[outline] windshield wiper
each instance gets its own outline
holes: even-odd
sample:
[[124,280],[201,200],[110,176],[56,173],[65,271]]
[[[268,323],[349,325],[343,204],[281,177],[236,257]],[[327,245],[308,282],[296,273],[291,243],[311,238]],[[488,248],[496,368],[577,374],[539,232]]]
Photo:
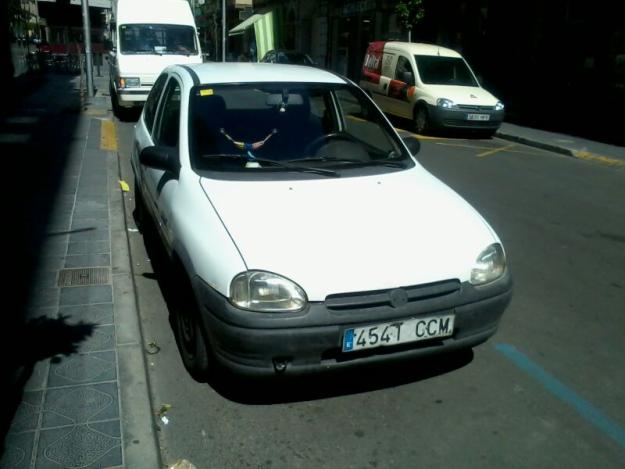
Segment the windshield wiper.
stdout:
[[336,171],[326,169],[309,167],[290,164],[268,159],[260,158],[251,158],[247,155],[233,154],[229,154],[218,154],[202,155],[201,159],[218,159],[227,158],[245,161],[248,163],[254,163],[265,164],[280,168],[298,172],[312,173],[330,177],[341,177]]
[[317,156],[315,157],[309,157],[301,159],[287,160],[290,162],[321,162],[338,163],[347,164],[370,165],[382,165],[384,166],[402,168],[406,166],[402,163],[397,161],[383,160],[373,160],[365,161],[357,159],[341,158],[331,157]]

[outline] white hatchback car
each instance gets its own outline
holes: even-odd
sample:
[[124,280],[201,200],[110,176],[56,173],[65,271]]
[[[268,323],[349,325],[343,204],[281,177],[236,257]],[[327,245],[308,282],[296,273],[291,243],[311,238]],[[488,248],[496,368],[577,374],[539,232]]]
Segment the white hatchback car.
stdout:
[[168,67],[157,80],[136,127],[132,165],[136,179],[137,211],[152,219],[181,281],[178,291],[182,306],[173,311],[174,329],[185,366],[195,378],[202,379],[216,362],[241,374],[260,375],[309,372],[407,358],[477,345],[493,334],[511,297],[512,283],[501,242],[488,224],[466,201],[426,171],[411,154],[412,141],[403,141],[371,99],[354,83],[324,70],[292,65],[213,63]]

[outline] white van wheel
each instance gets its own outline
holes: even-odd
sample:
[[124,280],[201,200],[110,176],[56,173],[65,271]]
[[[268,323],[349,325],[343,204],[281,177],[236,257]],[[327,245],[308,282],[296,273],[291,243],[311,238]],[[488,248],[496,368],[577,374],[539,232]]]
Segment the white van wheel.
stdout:
[[416,108],[414,120],[415,130],[418,134],[422,134],[426,133],[429,129],[429,118],[427,110],[425,106],[420,105]]

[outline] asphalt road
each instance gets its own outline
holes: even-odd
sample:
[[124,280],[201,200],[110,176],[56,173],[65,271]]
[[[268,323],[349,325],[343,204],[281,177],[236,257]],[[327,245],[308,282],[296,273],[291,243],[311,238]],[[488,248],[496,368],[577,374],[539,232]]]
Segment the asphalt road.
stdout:
[[[347,468],[526,467],[609,468],[625,467],[625,193],[625,172],[499,140],[424,139],[418,159],[425,167],[465,197],[493,226],[504,242],[515,281],[515,293],[497,335],[471,352],[397,367],[268,384],[251,381],[207,385],[193,381],[183,367],[174,340],[163,295],[169,293],[162,274],[164,267],[158,245],[136,232],[129,233],[146,348],[155,412],[168,403],[167,424],[158,419],[164,463],[186,458],[200,468]],[[132,183],[128,161],[132,135],[132,124],[117,123],[124,178]]]

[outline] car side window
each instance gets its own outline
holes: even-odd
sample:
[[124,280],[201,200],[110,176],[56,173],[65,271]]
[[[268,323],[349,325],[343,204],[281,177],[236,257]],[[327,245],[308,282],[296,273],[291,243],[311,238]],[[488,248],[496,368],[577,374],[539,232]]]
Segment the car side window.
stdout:
[[395,79],[405,83],[409,85],[414,85],[415,83],[414,73],[411,65],[409,61],[403,56],[399,56],[396,68],[395,75]]
[[160,96],[163,88],[167,79],[167,75],[164,74],[159,77],[151,90],[146,102],[143,115],[146,128],[151,135],[152,132],[152,128],[154,121]]
[[158,145],[173,147],[177,147],[179,142],[179,138],[181,95],[180,83],[173,77],[168,83],[163,96],[162,103],[159,110],[159,119],[158,132],[155,140]]

